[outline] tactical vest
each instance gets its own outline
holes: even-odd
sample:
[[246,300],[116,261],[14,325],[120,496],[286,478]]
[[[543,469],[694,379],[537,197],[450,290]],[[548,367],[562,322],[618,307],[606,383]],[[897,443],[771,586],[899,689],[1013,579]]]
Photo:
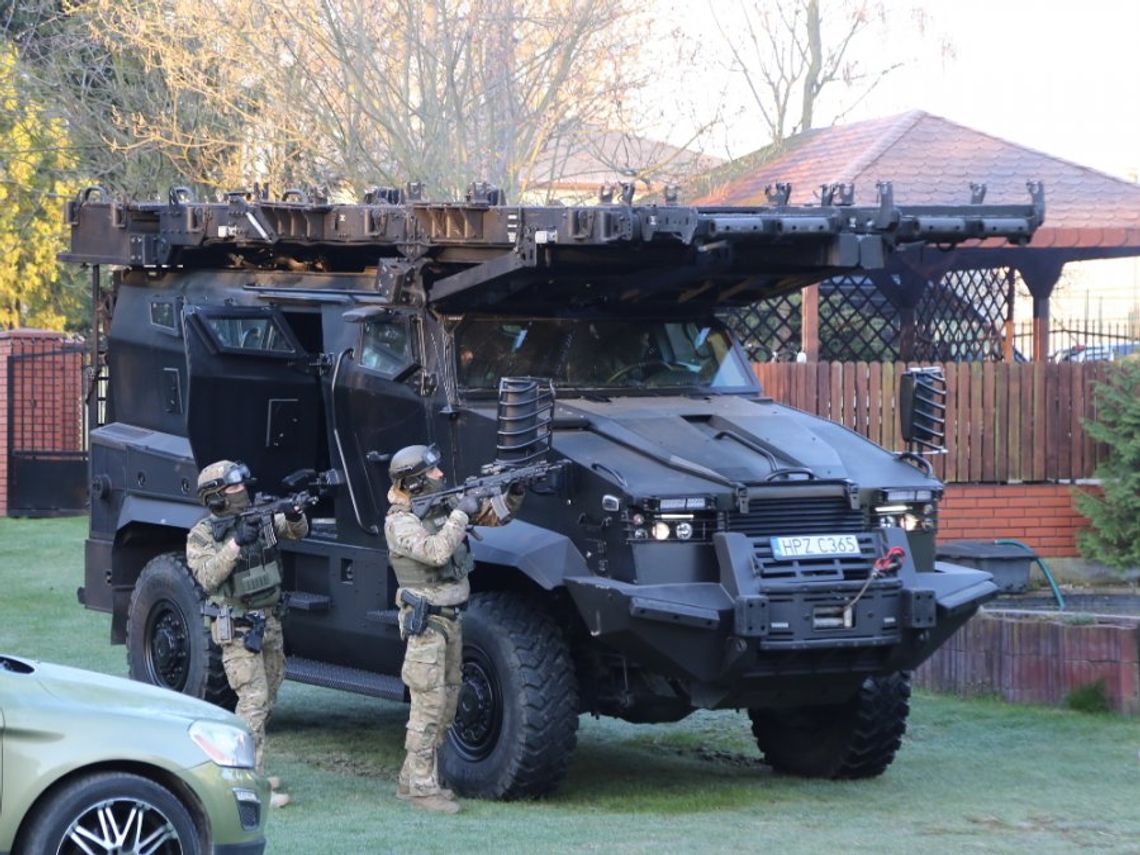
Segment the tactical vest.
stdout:
[[[463,581],[474,568],[474,562],[465,541],[461,541],[453,553],[448,563],[438,567],[427,564],[407,556],[390,553],[389,559],[400,587],[413,587]],[[447,521],[448,513],[438,516],[430,516],[420,521],[430,535],[436,535]]]
[[[210,598],[215,605],[229,605],[239,617],[246,611],[271,607],[280,602],[282,577],[280,567],[280,555],[272,517],[265,517],[263,521],[260,538],[253,543],[240,547],[240,552],[234,570]],[[222,539],[228,539],[234,532],[229,528]]]

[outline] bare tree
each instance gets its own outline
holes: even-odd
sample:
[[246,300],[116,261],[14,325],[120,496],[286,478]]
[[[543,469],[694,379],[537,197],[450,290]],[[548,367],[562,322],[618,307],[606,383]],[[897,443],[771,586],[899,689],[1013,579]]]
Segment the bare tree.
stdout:
[[648,18],[629,0],[462,0],[262,0],[258,4],[213,0],[62,0],[25,0],[32,11],[9,17],[8,30],[47,92],[53,92],[80,146],[90,151],[95,178],[107,176],[131,192],[157,190],[163,178],[182,174],[220,191],[267,182],[277,190],[317,183],[357,195],[368,186],[420,181],[436,197],[456,197],[475,179],[492,181],[513,196],[542,181],[556,151],[579,143],[584,129],[612,127],[624,93],[637,86],[621,59],[637,51]]
[[[893,72],[905,65],[905,50],[877,51],[872,62],[857,56],[856,43],[866,40],[875,28],[884,36],[890,16],[903,17],[923,35],[928,22],[920,9],[888,11],[885,3],[858,0],[769,0],[749,5],[731,20],[711,6],[720,35],[731,59],[730,70],[741,75],[753,102],[764,120],[773,144],[815,126],[821,93],[837,84],[847,90],[848,98],[843,109],[835,112],[833,117],[840,120]],[[943,54],[950,52],[949,45],[942,44]]]

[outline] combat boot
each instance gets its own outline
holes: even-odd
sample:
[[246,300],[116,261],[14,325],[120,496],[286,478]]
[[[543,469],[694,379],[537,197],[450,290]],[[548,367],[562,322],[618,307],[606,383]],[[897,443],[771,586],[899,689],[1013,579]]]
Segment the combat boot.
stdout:
[[291,803],[291,797],[288,793],[280,792],[271,792],[270,804],[271,808],[281,808]]
[[[397,799],[405,801],[409,800],[412,796],[409,788],[407,784],[403,782],[399,782],[396,794]],[[450,788],[440,787],[439,793],[443,798],[454,801],[456,798],[455,794]]]
[[448,814],[457,814],[462,810],[461,805],[455,800],[444,797],[442,793],[423,796],[408,795],[407,802],[414,807],[423,810]]

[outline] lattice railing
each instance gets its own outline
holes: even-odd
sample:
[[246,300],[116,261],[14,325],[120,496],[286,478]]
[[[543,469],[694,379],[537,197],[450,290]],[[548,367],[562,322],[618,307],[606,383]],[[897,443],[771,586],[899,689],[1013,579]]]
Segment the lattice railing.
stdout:
[[[928,283],[915,310],[914,359],[924,361],[997,361],[1003,358],[1003,329],[1010,307],[1016,273],[1008,268],[981,270],[959,270],[947,272],[938,283]],[[851,275],[828,279],[819,285],[819,361],[892,361],[902,358],[903,321],[893,295],[902,293],[898,275],[888,278],[889,287],[898,288],[889,295],[867,276]],[[755,362],[792,361],[802,348],[801,297],[798,292],[725,312],[725,319]]]

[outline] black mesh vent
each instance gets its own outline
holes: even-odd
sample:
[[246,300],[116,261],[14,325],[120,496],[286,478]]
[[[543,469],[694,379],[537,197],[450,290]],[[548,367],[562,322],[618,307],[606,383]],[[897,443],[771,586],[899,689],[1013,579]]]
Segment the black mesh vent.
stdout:
[[823,498],[764,500],[750,500],[748,514],[733,512],[728,513],[727,526],[729,531],[742,533],[753,538],[784,535],[858,533],[865,529],[863,509],[851,507],[847,499],[841,497]]
[[260,822],[260,807],[259,802],[238,800],[237,802],[239,819],[243,830],[252,830],[257,828]]

